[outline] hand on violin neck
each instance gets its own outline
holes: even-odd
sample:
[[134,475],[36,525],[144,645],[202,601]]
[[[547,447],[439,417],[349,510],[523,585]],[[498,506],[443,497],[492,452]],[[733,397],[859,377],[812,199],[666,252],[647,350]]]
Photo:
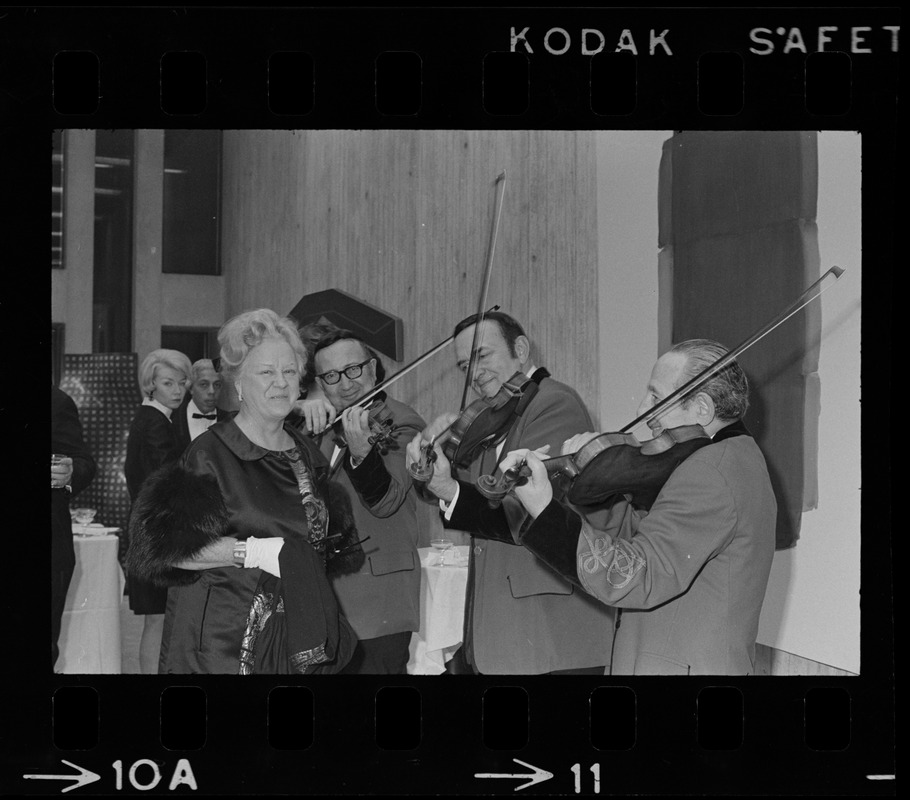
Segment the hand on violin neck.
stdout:
[[321,433],[332,424],[336,417],[336,410],[324,396],[296,401],[294,405],[294,411],[302,416],[305,421],[306,429],[316,436]]
[[340,418],[344,439],[347,445],[351,457],[356,461],[364,459],[371,451],[373,444],[370,440],[372,433],[369,418],[369,413],[366,408],[351,407],[343,411]]
[[430,452],[430,441],[425,438],[426,431],[416,435],[406,447],[406,463],[410,472],[413,464],[426,465],[429,456],[432,452],[431,473],[425,484],[427,490],[440,499],[449,503],[455,496],[458,486],[457,481],[452,477],[450,464],[439,445],[435,445]]
[[561,455],[570,455],[575,453],[582,449],[586,444],[600,435],[599,433],[591,432],[586,432],[572,436],[563,443],[561,451]]
[[553,490],[547,470],[542,460],[550,450],[549,444],[535,450],[522,449],[510,451],[500,464],[500,469],[503,473],[510,469],[524,467],[524,471],[529,472],[527,479],[516,484],[513,490],[515,495],[530,515],[535,518],[547,507],[553,498]]

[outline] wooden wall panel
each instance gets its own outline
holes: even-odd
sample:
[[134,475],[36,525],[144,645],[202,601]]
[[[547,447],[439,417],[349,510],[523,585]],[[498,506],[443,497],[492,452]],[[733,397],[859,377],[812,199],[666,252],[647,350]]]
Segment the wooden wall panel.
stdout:
[[[261,305],[286,314],[304,294],[336,287],[404,319],[405,364],[450,335],[456,322],[476,310],[495,204],[494,178],[505,169],[506,189],[487,306],[498,303],[525,325],[535,347],[534,357],[557,377],[575,387],[593,410],[598,404],[596,202],[593,134],[561,131],[234,131],[225,133],[224,258],[228,316]],[[401,381],[393,393],[429,418],[458,406],[463,384],[450,353],[442,354]],[[390,373],[402,366],[386,362]]]

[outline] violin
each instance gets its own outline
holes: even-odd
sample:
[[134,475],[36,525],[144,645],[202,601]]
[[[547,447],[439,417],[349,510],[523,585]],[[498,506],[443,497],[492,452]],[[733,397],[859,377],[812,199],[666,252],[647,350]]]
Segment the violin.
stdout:
[[[391,412],[386,403],[387,396],[383,390],[378,393],[372,395],[370,400],[363,406],[368,412],[368,425],[370,430],[369,443],[377,448],[380,453],[384,455],[387,451],[389,441],[396,428],[395,427]],[[339,447],[346,447],[347,443],[344,437],[340,416],[331,425],[334,440]]]
[[[423,354],[365,394],[348,408],[365,408],[369,410],[368,418],[371,435],[368,440],[373,445],[378,445],[383,454],[395,427],[391,412],[385,403],[387,396],[384,390],[432,357],[440,352],[454,340],[455,336],[450,336]],[[335,441],[341,446],[347,446],[342,433],[341,415],[339,414],[330,426],[333,430]],[[485,313],[498,310],[501,306],[495,305]]]
[[482,397],[467,405],[453,422],[422,449],[422,460],[410,465],[411,474],[418,481],[430,481],[437,456],[434,446],[439,439],[446,436],[441,446],[442,452],[455,468],[465,468],[472,463],[481,451],[494,447],[504,440],[515,420],[537,390],[539,384],[518,370],[500,388],[496,395],[489,398]]
[[[628,493],[632,495],[634,504],[648,509],[676,467],[691,454],[712,441],[700,425],[684,426],[664,431],[654,439],[641,443],[629,432],[641,423],[654,418],[680,402],[729,365],[742,353],[818,296],[843,275],[843,268],[834,266],[800,295],[796,301],[733,349],[723,355],[690,380],[679,387],[616,433],[605,433],[593,439],[573,454],[543,460],[550,478],[557,481],[556,488],[573,504],[589,506],[605,503],[612,496]],[[531,472],[524,463],[509,470],[498,479],[489,475],[478,478],[476,485],[494,507],[515,487],[526,481]]]
[[421,447],[421,459],[408,467],[413,479],[420,484],[428,482],[432,478],[437,457],[434,444],[444,435],[449,434],[441,447],[445,455],[455,466],[466,467],[479,450],[499,443],[506,435],[522,396],[526,377],[517,371],[492,398],[480,398],[468,405],[467,398],[474,372],[484,318],[487,313],[485,309],[505,188],[505,171],[493,181],[498,195],[493,219],[469,362],[466,372],[459,416],[447,428]]
[[[679,464],[697,450],[711,442],[711,438],[700,425],[685,425],[663,431],[656,437],[641,443],[633,434],[623,432],[605,433],[596,436],[574,453],[543,460],[549,476],[554,482],[560,500],[564,495],[573,505],[592,506],[607,502],[610,497],[621,494],[631,494],[633,506],[649,509],[666,481]],[[489,475],[477,479],[478,490],[496,507],[513,488],[524,484],[530,475],[530,470],[525,463],[504,471],[499,478]]]

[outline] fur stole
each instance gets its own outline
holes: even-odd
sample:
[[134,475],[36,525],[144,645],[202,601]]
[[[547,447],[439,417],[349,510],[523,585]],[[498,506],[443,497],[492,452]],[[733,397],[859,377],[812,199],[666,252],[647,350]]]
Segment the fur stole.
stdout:
[[128,573],[160,586],[185,585],[193,582],[199,577],[198,571],[175,568],[174,564],[194,557],[203,549],[226,534],[228,514],[218,485],[214,477],[194,474],[175,462],[158,469],[147,477],[132,508],[129,525],[129,546],[126,560]]
[[[225,536],[228,528],[228,514],[218,483],[212,476],[195,474],[176,462],[161,468],[147,477],[132,509],[129,525],[130,540],[126,560],[128,573],[161,586],[187,585],[199,579],[199,571],[179,569],[174,564],[194,557],[202,550]],[[351,501],[343,487],[336,483],[329,481],[322,484],[323,496],[329,512],[328,540],[326,549],[327,573],[332,576],[358,571],[365,559],[353,515]]]

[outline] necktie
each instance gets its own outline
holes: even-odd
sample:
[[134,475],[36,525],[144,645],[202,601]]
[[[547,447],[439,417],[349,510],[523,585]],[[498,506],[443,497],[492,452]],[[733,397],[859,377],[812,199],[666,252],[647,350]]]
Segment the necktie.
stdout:
[[209,414],[207,415],[205,414],[193,413],[191,418],[197,419],[201,418],[203,419],[214,420],[218,417],[216,413]]

